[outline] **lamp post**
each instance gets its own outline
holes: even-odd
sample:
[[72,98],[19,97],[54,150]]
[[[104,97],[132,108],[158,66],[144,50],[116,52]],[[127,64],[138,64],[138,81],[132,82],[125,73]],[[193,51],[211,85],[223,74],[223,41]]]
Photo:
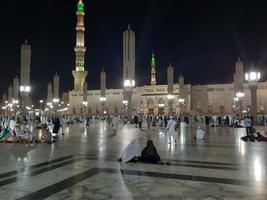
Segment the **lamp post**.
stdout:
[[25,115],[27,111],[27,107],[29,103],[29,94],[31,90],[31,87],[28,85],[21,85],[20,88],[20,92],[22,100],[21,104],[22,106],[22,110]]
[[106,106],[105,105],[106,101],[106,97],[100,97],[100,100],[102,108],[102,114],[104,114],[105,116],[106,112]]
[[185,100],[184,98],[180,98],[178,99],[180,111],[180,115],[183,115],[184,112]]
[[261,73],[255,69],[254,65],[252,64],[249,72],[245,73],[245,80],[248,82],[251,94],[251,113],[252,115],[256,120],[257,116],[257,95],[258,83],[261,77]]
[[43,111],[43,106],[44,100],[39,100],[40,106],[41,111]]
[[106,108],[106,73],[103,68],[100,74],[100,85],[101,91],[100,100],[102,108],[102,114],[105,115],[107,113]]
[[168,67],[167,68],[167,75],[168,89],[168,93],[167,98],[169,106],[169,115],[172,115],[173,113],[173,107],[174,97],[175,99],[173,92],[174,91],[173,88],[173,83],[174,69],[171,63],[170,63]]
[[[123,117],[125,123],[126,112],[127,114],[128,108],[128,100],[123,100],[123,104],[125,108],[124,111],[125,109],[124,119]],[[128,120],[129,120],[129,119],[128,118]]]

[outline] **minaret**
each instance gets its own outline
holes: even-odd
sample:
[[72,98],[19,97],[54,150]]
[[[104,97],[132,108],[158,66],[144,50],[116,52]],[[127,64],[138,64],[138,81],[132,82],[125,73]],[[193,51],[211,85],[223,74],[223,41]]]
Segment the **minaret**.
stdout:
[[76,58],[76,64],[75,71],[72,72],[74,79],[74,91],[77,92],[83,92],[83,87],[85,80],[87,76],[87,71],[84,70],[85,64],[85,60],[84,60],[86,49],[84,43],[84,33],[85,29],[84,22],[84,18],[85,14],[84,9],[84,5],[82,1],[83,0],[79,0],[78,4],[77,5],[77,13],[76,11],[77,17],[76,36],[76,44],[75,48]]
[[151,62],[151,80],[150,84],[154,86],[155,84],[156,86],[156,61],[155,56],[153,51]]

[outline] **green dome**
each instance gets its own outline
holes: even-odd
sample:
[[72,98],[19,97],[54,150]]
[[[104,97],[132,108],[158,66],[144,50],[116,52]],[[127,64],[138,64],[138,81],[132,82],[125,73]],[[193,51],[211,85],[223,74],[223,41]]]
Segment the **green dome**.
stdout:
[[77,3],[77,12],[84,12],[84,5],[82,1],[79,1],[78,5]]

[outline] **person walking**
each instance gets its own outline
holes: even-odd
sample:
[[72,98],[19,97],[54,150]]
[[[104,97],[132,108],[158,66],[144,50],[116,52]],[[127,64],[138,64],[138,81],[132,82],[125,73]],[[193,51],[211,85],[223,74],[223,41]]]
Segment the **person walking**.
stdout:
[[152,120],[152,116],[148,115],[146,119],[147,123],[147,127],[149,131],[150,129]]
[[139,129],[142,130],[142,128],[143,118],[141,114],[139,114],[138,119]]
[[175,144],[177,143],[176,136],[176,129],[177,123],[173,118],[173,116],[170,116],[170,120],[169,118],[166,129],[167,132],[169,137],[169,144],[171,144],[171,139],[173,136],[173,138],[175,142]]
[[112,119],[112,127],[115,135],[117,132],[117,131],[119,124],[119,120],[120,120],[117,114],[116,113]]
[[251,134],[252,134],[252,120],[251,119],[247,114],[244,120],[244,125],[246,129],[246,132],[247,136]]

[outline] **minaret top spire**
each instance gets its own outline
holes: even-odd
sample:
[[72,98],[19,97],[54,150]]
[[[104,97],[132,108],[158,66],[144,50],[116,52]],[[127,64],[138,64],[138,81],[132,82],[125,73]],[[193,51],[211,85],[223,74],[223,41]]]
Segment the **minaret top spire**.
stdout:
[[79,0],[78,4],[77,5],[77,12],[79,12],[83,13],[84,11],[84,4],[82,0]]
[[151,65],[156,65],[156,61],[154,51],[152,54]]
[[151,61],[151,83],[150,81],[151,85],[156,85],[156,61],[154,52],[153,50]]

